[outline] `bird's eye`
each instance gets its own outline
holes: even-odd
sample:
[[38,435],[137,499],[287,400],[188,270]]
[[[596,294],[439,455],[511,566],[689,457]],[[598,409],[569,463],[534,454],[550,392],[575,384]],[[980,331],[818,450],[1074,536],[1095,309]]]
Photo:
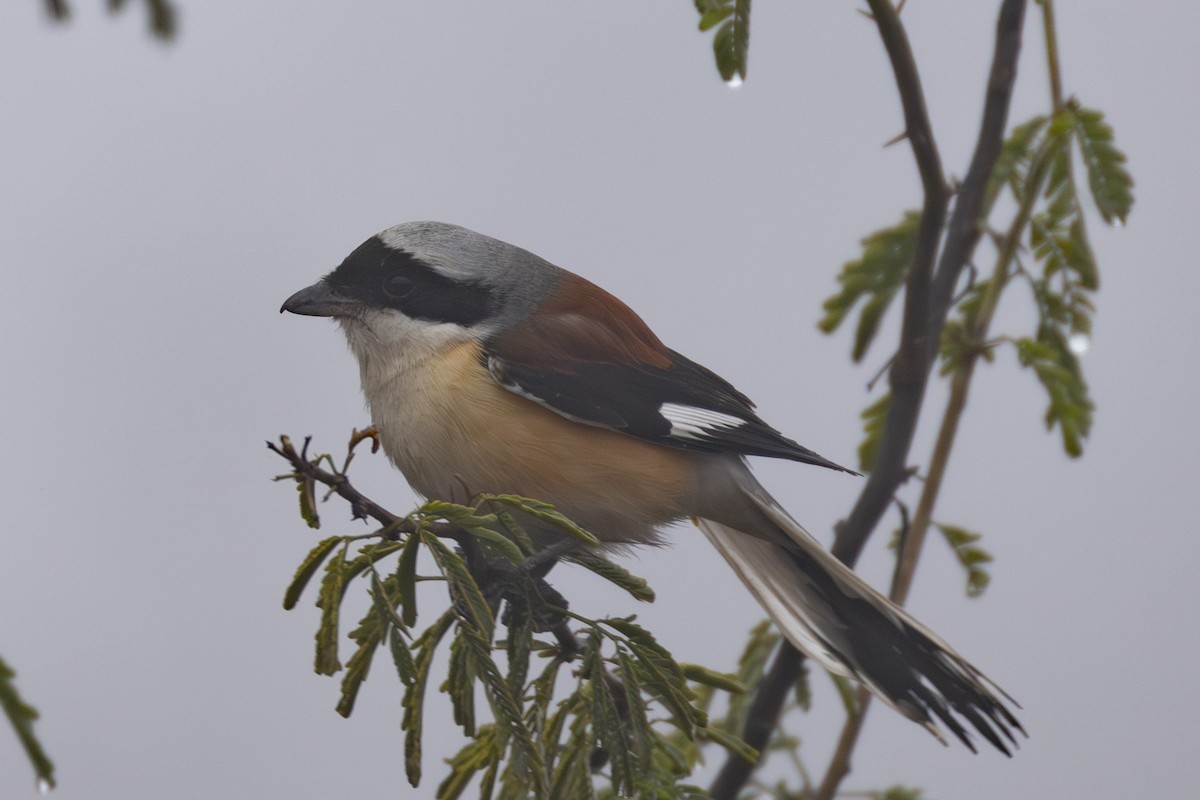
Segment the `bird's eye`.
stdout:
[[416,288],[415,282],[409,278],[403,275],[393,275],[385,280],[383,287],[385,293],[390,297],[399,299],[406,297],[412,293]]

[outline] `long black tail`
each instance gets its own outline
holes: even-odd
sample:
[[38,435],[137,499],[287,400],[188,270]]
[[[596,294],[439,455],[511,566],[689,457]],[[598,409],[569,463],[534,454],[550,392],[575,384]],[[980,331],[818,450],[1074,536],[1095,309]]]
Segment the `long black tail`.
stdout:
[[698,525],[762,605],[782,632],[796,647],[833,672],[858,680],[892,707],[923,726],[945,743],[935,719],[972,750],[976,751],[964,721],[1007,756],[1016,745],[1015,732],[1026,733],[1007,705],[1020,706],[935,634],[854,574],[816,541],[758,486],[744,489],[746,497],[757,506],[775,530],[745,532],[708,519],[698,520]]

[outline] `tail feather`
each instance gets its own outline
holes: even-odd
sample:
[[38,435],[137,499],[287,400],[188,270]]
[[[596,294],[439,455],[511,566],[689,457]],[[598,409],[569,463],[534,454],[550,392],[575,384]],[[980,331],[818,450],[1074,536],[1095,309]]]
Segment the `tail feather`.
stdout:
[[710,519],[699,519],[697,524],[792,643],[831,672],[856,679],[896,710],[917,722],[945,744],[935,719],[974,752],[975,748],[963,720],[1006,756],[1017,743],[1014,732],[1025,732],[1005,703],[1020,706],[935,634],[858,577],[817,542],[756,484],[741,489],[776,530],[769,532],[740,530]]

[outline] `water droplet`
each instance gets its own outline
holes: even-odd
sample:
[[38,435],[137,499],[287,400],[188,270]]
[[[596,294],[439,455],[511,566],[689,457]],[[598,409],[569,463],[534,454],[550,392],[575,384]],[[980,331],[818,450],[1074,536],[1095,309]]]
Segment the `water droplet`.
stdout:
[[42,778],[37,781],[37,790],[39,794],[44,796],[48,794],[52,787],[50,781],[44,778]]
[[1111,224],[1113,228],[1118,229],[1122,229],[1125,225],[1125,220],[1119,217],[1113,217]]
[[743,78],[735,72],[734,75],[726,81],[727,86],[733,89],[739,88],[744,82]]
[[1087,352],[1090,346],[1090,339],[1088,335],[1083,333],[1072,333],[1068,339],[1068,347],[1071,352],[1078,356],[1082,355]]

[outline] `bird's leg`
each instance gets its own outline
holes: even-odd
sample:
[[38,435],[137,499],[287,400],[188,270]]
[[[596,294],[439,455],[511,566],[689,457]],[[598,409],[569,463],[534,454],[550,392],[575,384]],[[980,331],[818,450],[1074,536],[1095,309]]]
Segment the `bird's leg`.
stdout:
[[519,565],[519,569],[532,577],[540,579],[547,575],[559,558],[575,549],[578,545],[577,541],[571,538],[564,538],[529,556]]
[[504,601],[505,609],[499,621],[508,627],[514,623],[514,606],[523,606],[530,617],[535,632],[549,632],[556,638],[563,660],[571,660],[581,647],[568,623],[568,619],[561,611],[570,607],[568,601],[545,580],[545,576],[561,556],[573,549],[577,544],[571,540],[561,540],[528,557],[518,565],[505,559],[485,556],[475,547],[460,550],[491,608],[496,612]]

